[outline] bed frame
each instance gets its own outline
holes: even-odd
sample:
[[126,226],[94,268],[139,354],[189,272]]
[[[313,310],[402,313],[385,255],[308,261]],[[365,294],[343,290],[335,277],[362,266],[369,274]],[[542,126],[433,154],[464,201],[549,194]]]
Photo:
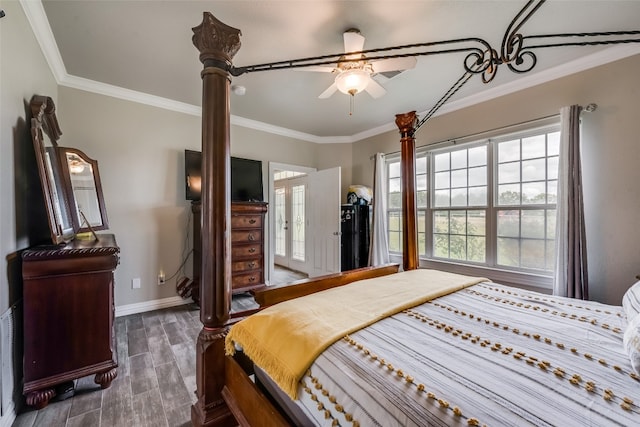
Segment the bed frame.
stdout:
[[[224,340],[230,326],[243,316],[230,315],[231,296],[230,195],[230,88],[232,59],[240,48],[240,31],[219,21],[210,12],[205,12],[202,23],[193,29],[193,42],[200,53],[200,60],[204,66],[201,75],[203,82],[202,115],[202,205],[201,226],[202,260],[200,286],[200,319],[203,325],[196,344],[197,402],[192,406],[191,419],[195,426],[271,426],[290,425],[289,421],[249,377],[252,373],[251,362],[241,354],[230,358],[224,354]],[[396,123],[401,135],[403,250],[403,270],[418,269],[415,181],[415,143],[414,134],[418,116],[413,112],[396,115]],[[400,268],[396,263],[377,267],[368,267],[296,282],[288,285],[271,287],[255,292],[255,298],[262,308],[283,301],[363,279],[395,273]]]

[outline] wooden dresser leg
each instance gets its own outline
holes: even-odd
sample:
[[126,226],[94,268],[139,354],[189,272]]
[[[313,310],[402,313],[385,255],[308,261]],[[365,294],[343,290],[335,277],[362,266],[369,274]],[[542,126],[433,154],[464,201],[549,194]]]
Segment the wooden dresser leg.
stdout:
[[28,393],[26,396],[26,403],[28,406],[32,406],[37,409],[42,409],[47,406],[51,398],[53,398],[56,394],[54,389],[45,389]]
[[224,340],[229,328],[208,328],[204,327],[198,337],[196,347],[196,358],[197,402],[192,406],[191,419],[194,426],[233,426],[237,423],[222,396],[222,392],[225,382],[225,363]]
[[101,373],[96,373],[94,380],[95,383],[100,385],[102,390],[110,387],[111,383],[117,376],[117,369],[113,368],[109,370]]

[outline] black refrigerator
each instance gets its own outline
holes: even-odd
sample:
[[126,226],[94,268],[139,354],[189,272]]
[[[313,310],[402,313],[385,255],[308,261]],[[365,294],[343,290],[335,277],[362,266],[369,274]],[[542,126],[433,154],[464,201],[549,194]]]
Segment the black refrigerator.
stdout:
[[370,205],[359,205],[345,204],[341,206],[341,271],[346,271],[367,266],[369,257],[370,233]]

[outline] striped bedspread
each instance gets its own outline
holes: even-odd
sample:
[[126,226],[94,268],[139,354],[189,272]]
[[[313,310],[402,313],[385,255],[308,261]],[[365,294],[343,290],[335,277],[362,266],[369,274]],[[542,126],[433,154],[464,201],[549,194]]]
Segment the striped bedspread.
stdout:
[[622,343],[626,319],[621,307],[549,296],[490,283],[482,283],[401,312],[354,333],[330,346],[313,364],[301,381],[296,403],[314,424],[328,426],[457,426],[476,425],[499,426],[640,426],[640,381],[633,372]]

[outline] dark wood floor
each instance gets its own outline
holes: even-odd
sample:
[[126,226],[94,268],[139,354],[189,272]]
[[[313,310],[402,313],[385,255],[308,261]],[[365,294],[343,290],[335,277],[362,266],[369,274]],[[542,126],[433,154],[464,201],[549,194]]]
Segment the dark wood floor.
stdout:
[[[103,390],[93,382],[93,376],[77,380],[73,397],[60,401],[53,401],[43,410],[27,410],[19,414],[13,426],[24,427],[44,426],[49,427],[65,427],[88,426],[94,427],[123,426],[190,426],[190,407],[195,401],[195,342],[202,327],[197,306],[190,304],[165,309],[115,318],[119,367],[117,376],[110,388]],[[254,307],[256,302],[247,294],[234,296],[232,312]],[[273,283],[285,283],[307,276],[278,268]]]

